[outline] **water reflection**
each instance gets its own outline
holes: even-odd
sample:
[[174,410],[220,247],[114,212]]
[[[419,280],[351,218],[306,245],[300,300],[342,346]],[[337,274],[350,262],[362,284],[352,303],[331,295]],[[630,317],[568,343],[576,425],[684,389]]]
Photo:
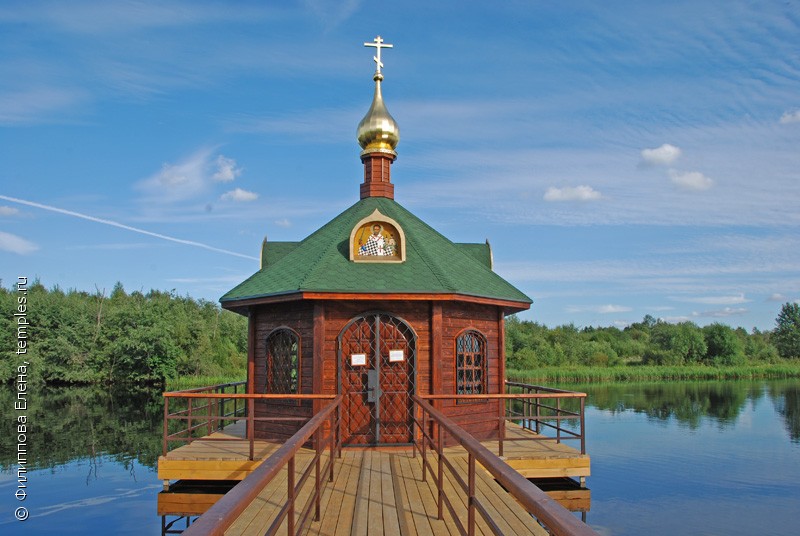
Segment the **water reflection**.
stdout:
[[[679,382],[563,386],[588,393],[587,410],[588,451],[592,458],[593,475],[587,482],[593,493],[589,523],[613,535],[693,533],[736,534],[758,533],[794,534],[786,528],[800,507],[800,380],[761,382]],[[162,405],[161,390],[137,387],[115,388],[77,387],[50,388],[38,387],[30,392],[27,414],[30,428],[27,454],[33,517],[24,525],[0,521],[0,533],[34,534],[104,532],[113,526],[113,532],[124,534],[161,534],[161,518],[156,515],[155,496],[162,486],[154,470],[161,448]],[[11,498],[16,484],[16,417],[13,386],[0,390],[0,406],[4,412],[0,437],[0,492]]]
[[[26,412],[28,431],[27,457],[29,470],[54,467],[78,459],[87,458],[92,459],[102,455],[112,458],[127,468],[135,461],[145,466],[154,467],[161,452],[161,433],[163,410],[161,390],[137,386],[116,387],[38,387],[30,390]],[[12,386],[0,391],[0,405],[3,415],[0,437],[0,468],[6,469],[17,463],[15,393]]]
[[774,405],[776,410],[784,419],[786,428],[792,442],[796,443],[800,443],[800,385],[796,383],[785,385],[781,388],[776,388],[777,386],[773,384],[769,385],[768,393]]
[[797,533],[795,516],[800,509],[800,445],[798,441],[800,380],[780,381],[688,382],[575,386],[589,395],[587,414],[587,449],[592,458],[592,476],[587,480],[593,492],[589,523],[601,533],[616,536],[638,535],[703,534],[749,535],[756,534],[792,535]]
[[565,387],[586,392],[588,396],[587,405],[614,414],[630,411],[643,414],[653,421],[665,421],[674,420],[692,430],[697,429],[705,420],[711,420],[723,429],[734,425],[748,404],[758,405],[767,397],[783,420],[791,442],[800,442],[800,386],[797,379],[765,382],[738,381],[700,382],[672,382],[637,384],[596,384],[570,385]]

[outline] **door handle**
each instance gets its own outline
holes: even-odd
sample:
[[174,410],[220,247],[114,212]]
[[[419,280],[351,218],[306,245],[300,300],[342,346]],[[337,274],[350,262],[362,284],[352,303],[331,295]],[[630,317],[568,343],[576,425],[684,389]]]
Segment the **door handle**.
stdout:
[[380,396],[381,392],[378,380],[378,371],[372,370],[367,370],[367,400],[365,400],[369,403],[375,403]]

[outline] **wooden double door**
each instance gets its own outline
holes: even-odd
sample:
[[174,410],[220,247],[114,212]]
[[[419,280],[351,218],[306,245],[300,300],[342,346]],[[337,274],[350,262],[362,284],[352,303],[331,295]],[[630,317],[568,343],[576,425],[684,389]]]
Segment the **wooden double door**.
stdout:
[[340,391],[343,396],[342,421],[343,445],[407,444],[412,442],[413,436],[412,404],[411,395],[415,392],[416,362],[416,336],[410,325],[400,318],[387,313],[376,312],[364,314],[352,319],[338,335],[338,343],[340,370]]

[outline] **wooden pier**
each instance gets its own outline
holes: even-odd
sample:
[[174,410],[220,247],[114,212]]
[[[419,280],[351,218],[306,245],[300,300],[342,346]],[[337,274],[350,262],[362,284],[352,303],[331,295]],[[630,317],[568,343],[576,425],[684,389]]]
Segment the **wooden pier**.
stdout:
[[[548,390],[543,404],[557,409],[556,413],[518,416],[503,423],[501,436],[480,443],[422,398],[413,396],[418,438],[412,446],[342,448],[336,434],[341,397],[331,400],[286,443],[255,440],[245,432],[253,420],[225,413],[224,395],[190,395],[210,397],[208,404],[196,407],[186,429],[203,430],[210,424],[236,423],[166,452],[159,460],[158,474],[168,487],[159,497],[159,514],[201,515],[185,534],[548,534],[574,535],[595,534],[550,497],[556,497],[584,512],[588,509],[588,490],[576,484],[574,491],[549,490],[550,496],[526,480],[533,477],[549,482],[578,478],[581,484],[590,473],[590,458],[585,452],[582,422],[576,432],[565,427],[561,419],[582,418],[582,399],[580,413],[562,409],[551,401],[556,394],[570,393]],[[191,493],[180,489],[183,485],[242,481],[220,499],[218,489],[194,501]],[[486,395],[509,399],[537,400],[532,394]],[[165,415],[165,439],[168,419],[185,418],[186,410]],[[556,429],[555,438],[536,432],[540,427]],[[567,439],[580,439],[580,450],[566,444]]]
[[[255,459],[249,460],[250,443],[245,437],[245,425],[243,420],[234,425],[226,427],[225,431],[217,432],[171,451],[158,459],[158,478],[165,481],[174,480],[242,480],[250,474],[279,447],[279,443],[255,440],[254,445]],[[537,434],[514,423],[508,421],[505,425],[505,435],[503,460],[523,476],[527,478],[556,478],[560,477],[585,478],[591,475],[590,456],[566,444],[553,441],[529,440]],[[499,453],[499,440],[481,442],[493,453]],[[448,452],[455,453],[459,447],[449,447]]]
[[[414,457],[411,450],[345,449],[337,465],[338,470],[334,481],[328,485],[322,496],[320,521],[310,521],[303,534],[332,536],[345,535],[380,535],[387,534],[456,535],[460,532],[450,516],[446,516],[441,520],[437,519],[436,485],[431,477],[425,482],[421,480],[422,470],[421,457]],[[528,534],[543,535],[547,533],[498,483],[486,472],[479,472],[477,482],[478,494],[499,521],[498,525],[503,534]],[[275,480],[268,485],[224,534],[245,536],[265,534],[271,522],[286,500],[286,477]],[[467,516],[466,499],[455,504],[457,515],[464,520]],[[476,534],[493,534],[485,521],[478,520]],[[445,482],[448,489],[453,491],[458,484],[451,477]],[[286,519],[277,530],[280,535],[286,532]],[[459,459],[466,475],[466,456]],[[304,502],[308,497],[302,494],[297,501]]]

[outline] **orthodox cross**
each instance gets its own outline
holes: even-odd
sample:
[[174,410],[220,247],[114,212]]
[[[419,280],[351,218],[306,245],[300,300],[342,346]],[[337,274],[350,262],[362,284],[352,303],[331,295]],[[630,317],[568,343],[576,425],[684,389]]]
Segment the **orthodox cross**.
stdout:
[[364,46],[371,47],[375,47],[377,52],[373,59],[376,63],[377,67],[377,73],[381,73],[381,68],[383,67],[383,63],[381,61],[381,48],[391,48],[394,46],[391,44],[384,44],[383,40],[380,36],[376,36],[373,43],[364,43]]

